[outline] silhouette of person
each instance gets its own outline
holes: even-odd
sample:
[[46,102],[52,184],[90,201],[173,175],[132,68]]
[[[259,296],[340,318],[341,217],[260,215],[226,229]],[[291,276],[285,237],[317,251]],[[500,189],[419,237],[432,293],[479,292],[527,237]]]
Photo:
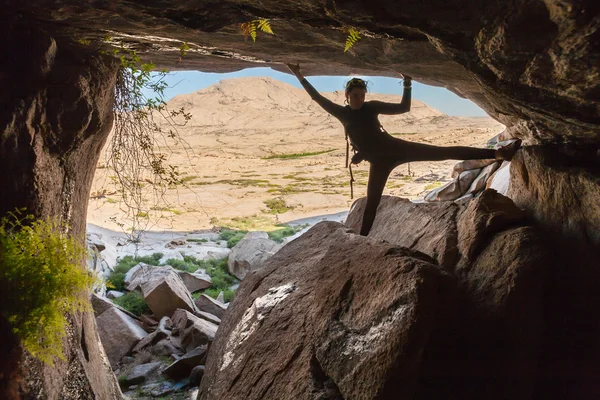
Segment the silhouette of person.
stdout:
[[346,106],[339,105],[323,97],[302,75],[299,64],[286,64],[292,73],[297,77],[304,88],[315,102],[342,123],[346,135],[356,152],[352,159],[352,163],[356,164],[364,160],[370,162],[370,167],[367,191],[367,201],[363,216],[360,235],[367,236],[373,224],[386,182],[393,169],[400,165],[408,162],[425,161],[487,159],[510,160],[519,148],[522,141],[518,140],[500,149],[483,149],[459,146],[445,147],[428,145],[406,141],[392,136],[383,129],[378,119],[378,114],[401,114],[411,111],[411,77],[404,74],[404,85],[402,101],[398,103],[389,103],[378,101],[365,101],[367,90],[367,82],[356,77],[348,81],[345,88]]

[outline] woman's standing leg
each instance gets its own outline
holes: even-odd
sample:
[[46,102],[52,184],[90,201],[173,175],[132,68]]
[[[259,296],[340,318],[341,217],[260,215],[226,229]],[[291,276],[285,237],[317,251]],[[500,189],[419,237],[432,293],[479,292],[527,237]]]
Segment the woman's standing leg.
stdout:
[[367,192],[367,203],[364,211],[360,235],[367,236],[373,224],[376,214],[377,209],[381,199],[383,191],[389,175],[393,168],[386,163],[378,163],[374,162],[370,164]]

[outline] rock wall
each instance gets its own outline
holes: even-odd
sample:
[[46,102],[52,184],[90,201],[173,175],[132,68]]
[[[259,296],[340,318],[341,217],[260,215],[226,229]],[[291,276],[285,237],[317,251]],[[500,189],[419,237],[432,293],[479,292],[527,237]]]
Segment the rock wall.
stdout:
[[551,262],[544,267],[544,331],[548,333],[544,338],[542,365],[546,366],[538,378],[539,398],[591,398],[600,392],[600,384],[596,378],[600,373],[600,293],[597,289],[600,285],[600,165],[595,148],[569,149],[551,147],[526,149],[518,153],[511,166],[511,185],[509,194],[518,206],[526,210],[541,228]]
[[[0,178],[0,216],[19,207],[40,218],[55,217],[67,223],[72,234],[83,241],[88,198],[97,160],[112,125],[113,89],[116,77],[117,65],[114,60],[102,58],[86,49],[54,38],[42,29],[16,19],[1,25],[3,62],[0,68]],[[66,361],[58,361],[54,367],[43,364],[25,354],[21,354],[21,368],[11,386],[17,385],[22,398],[69,399],[113,399],[118,397],[120,392],[99,340],[92,313],[71,315],[65,347]],[[9,393],[0,393],[0,398],[13,398]]]
[[511,200],[487,190],[482,196],[468,204],[414,204],[400,198],[384,197],[369,238],[356,235],[365,201],[357,201],[347,220],[350,230],[339,224],[320,223],[277,253],[264,268],[247,276],[230,306],[210,352],[199,396],[203,400],[226,398],[421,399],[444,398],[479,399],[530,399],[538,394],[537,379],[540,373],[543,342],[548,334],[543,328],[543,279],[547,256],[537,228],[531,225],[531,221]]

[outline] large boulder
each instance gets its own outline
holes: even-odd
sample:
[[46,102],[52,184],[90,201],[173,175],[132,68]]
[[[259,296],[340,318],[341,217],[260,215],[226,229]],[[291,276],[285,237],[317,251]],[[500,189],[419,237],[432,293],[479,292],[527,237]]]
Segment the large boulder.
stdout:
[[182,347],[187,351],[195,348],[213,341],[219,325],[198,317],[187,311],[182,309],[177,309],[172,318],[174,326],[178,329]]
[[193,369],[201,364],[206,357],[207,345],[201,345],[190,351],[167,367],[163,372],[163,374],[171,378],[180,379],[188,377]]
[[197,306],[198,310],[215,316],[220,319],[222,319],[226,312],[228,307],[224,304],[220,302],[205,294],[201,294],[195,301],[195,305]]
[[115,307],[110,307],[96,318],[99,335],[111,365],[114,369],[120,359],[129,353],[138,342],[148,335],[138,324],[136,321]]
[[161,274],[157,277],[142,285],[142,291],[145,301],[156,317],[170,316],[179,308],[193,312],[198,311],[191,296],[178,274],[173,271],[169,271],[169,273]]
[[240,279],[244,279],[247,273],[261,268],[266,261],[281,248],[281,245],[271,240],[266,232],[248,232],[243,239],[238,242],[232,249],[229,255],[228,262],[228,268],[230,273]]
[[[479,197],[464,204],[449,203],[439,204],[414,204],[405,200],[389,197],[382,199],[377,216],[369,237],[421,251],[435,257],[445,269],[455,275],[458,283],[455,308],[447,319],[437,325],[425,350],[417,398],[422,399],[436,398],[489,399],[530,399],[533,393],[543,339],[542,320],[543,313],[542,300],[543,269],[548,263],[547,251],[538,231],[530,225],[530,219],[510,199],[488,189]],[[359,199],[346,220],[354,230],[359,228],[365,199]],[[489,371],[482,377],[481,371]]]
[[182,271],[178,271],[179,275],[186,287],[191,293],[195,292],[199,290],[206,289],[212,286],[212,281],[209,275],[205,273],[199,272],[190,273]]
[[129,270],[124,277],[124,282],[127,290],[132,291],[139,289],[144,284],[154,279],[170,274],[176,271],[170,266],[154,266],[141,262]]
[[264,268],[250,275],[243,281],[210,351],[198,399],[335,399],[410,398],[415,389],[422,353],[430,333],[447,299],[445,294],[452,282],[430,256],[356,235],[339,223],[324,222],[316,225],[269,260]]

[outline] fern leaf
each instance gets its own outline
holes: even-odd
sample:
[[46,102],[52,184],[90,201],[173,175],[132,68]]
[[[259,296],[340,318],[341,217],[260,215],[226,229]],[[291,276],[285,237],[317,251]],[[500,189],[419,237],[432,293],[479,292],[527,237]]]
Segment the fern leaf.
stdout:
[[357,31],[353,28],[349,28],[348,31],[348,36],[347,36],[345,45],[344,52],[348,51],[357,41],[361,39],[361,37],[358,31]]
[[253,39],[254,43],[256,40],[256,26],[255,21],[250,21],[252,22],[248,22],[240,24],[240,28],[245,38],[249,36]]
[[269,21],[266,19],[258,19],[260,20],[256,20],[258,29],[266,33],[273,34],[274,34],[271,28]]

